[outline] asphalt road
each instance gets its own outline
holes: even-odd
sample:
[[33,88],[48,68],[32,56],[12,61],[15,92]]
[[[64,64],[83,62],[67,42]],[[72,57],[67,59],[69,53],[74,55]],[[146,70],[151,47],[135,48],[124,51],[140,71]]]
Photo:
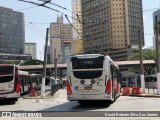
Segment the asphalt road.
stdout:
[[[156,111],[160,111],[160,98],[156,98],[138,97],[121,96],[113,103],[108,103],[102,104],[102,102],[92,103],[89,104],[85,106],[80,105],[78,102],[74,101],[73,102],[67,101],[66,94],[66,90],[61,90],[57,96],[58,97],[53,98],[43,99],[27,99],[19,98],[18,102],[15,103],[17,104],[13,104],[5,102],[0,102],[0,111],[41,111],[45,112],[58,111],[73,111],[69,113],[71,113],[74,111],[86,112],[89,111],[95,111],[95,113],[99,111],[106,111],[104,112],[113,111]],[[156,117],[119,117],[121,118],[113,117],[106,117],[111,120],[113,119],[114,120],[116,119],[121,120],[122,118],[128,120],[142,119],[145,120],[156,119],[160,119],[160,118]],[[76,120],[83,119],[90,119],[90,117],[85,118],[84,116],[83,118],[77,117]],[[95,120],[101,119],[105,119],[107,118],[101,117],[94,117]],[[11,118],[9,119],[18,120],[23,118]],[[65,117],[65,120],[69,119],[70,120],[75,118],[72,117],[71,119]],[[59,117],[55,118],[54,119],[54,120],[57,119],[62,119]],[[0,120],[7,120],[4,118],[0,118]],[[53,119],[52,117],[48,117],[47,119]],[[39,120],[39,118],[31,118],[33,119],[37,119]],[[90,116],[94,116],[94,114]],[[40,118],[43,119],[45,118]]]

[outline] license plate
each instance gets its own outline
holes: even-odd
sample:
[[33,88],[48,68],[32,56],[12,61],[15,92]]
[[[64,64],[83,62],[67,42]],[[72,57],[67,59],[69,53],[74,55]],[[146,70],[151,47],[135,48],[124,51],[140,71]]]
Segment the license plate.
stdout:
[[91,87],[84,87],[84,90],[91,90],[93,88]]

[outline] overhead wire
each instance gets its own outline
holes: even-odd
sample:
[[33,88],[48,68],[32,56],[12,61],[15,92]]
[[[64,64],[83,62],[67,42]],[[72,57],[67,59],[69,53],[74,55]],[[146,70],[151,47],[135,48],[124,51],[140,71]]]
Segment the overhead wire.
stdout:
[[[78,31],[75,27],[70,21],[66,15],[65,16],[68,21],[77,32],[81,37],[83,40],[83,37]],[[90,49],[92,48],[87,44],[86,44],[90,50],[90,52],[94,53],[93,50],[94,49]]]
[[[48,3],[50,4],[63,9],[75,14],[77,14],[77,13],[70,10],[65,7],[62,6],[54,3],[52,2]],[[37,0],[39,1],[43,1],[44,2],[46,0]]]
[[[80,17],[79,19],[77,15],[77,18],[74,18],[66,14],[64,14],[64,13],[57,10],[49,7],[44,5],[46,4],[45,3],[41,4],[30,1],[22,0],[18,0],[21,1],[28,2],[29,3],[37,5],[29,8],[24,8],[24,11],[26,9],[30,9],[31,8],[40,6],[45,7],[47,8],[55,11],[63,14],[66,16],[70,17],[80,22]],[[107,20],[104,20],[100,22],[95,21],[85,22],[83,22],[83,24],[88,23],[99,23],[107,21]],[[66,10],[67,8],[64,7],[53,3],[51,3],[51,4],[64,9]],[[109,19],[109,20],[119,18],[121,18],[129,15],[124,15],[126,16],[122,15],[124,16],[116,17]],[[29,22],[27,23],[38,24],[51,24],[49,23],[37,23]],[[159,9],[157,8],[152,8],[154,9],[149,9],[142,12],[147,12],[155,9]],[[47,1],[47,3],[48,3],[52,2],[50,1],[51,0]],[[41,1],[45,2],[44,0],[38,0]],[[143,34],[146,35],[150,35],[148,34]],[[23,10],[22,8],[21,10]]]
[[[77,15],[77,18],[75,18],[64,13],[60,11],[47,6],[44,5],[46,4],[41,4],[30,1],[23,0],[19,0],[19,1],[26,2],[37,5],[38,8],[38,6],[46,7],[47,8],[55,11],[68,16],[69,17],[74,19],[79,22],[80,22],[80,20],[78,14],[60,5],[53,3],[49,0],[47,2],[48,3],[56,6],[65,10],[67,10]],[[120,18],[127,16],[129,15],[122,15],[124,16],[114,17],[110,19],[107,19],[110,20]],[[146,12],[151,11],[156,9],[160,9],[158,8],[153,8],[151,9],[150,9],[142,11],[142,12]],[[92,21],[87,22],[83,22],[83,24],[88,23],[101,23],[100,22],[94,21],[90,20]],[[37,7],[35,6],[28,8],[24,8],[25,11],[25,9],[29,9],[35,7]],[[45,2],[47,1],[45,0],[37,0],[40,1]],[[103,19],[102,21],[106,21],[108,21]],[[21,10],[23,10],[22,8]],[[75,22],[74,24],[76,24]],[[77,24],[79,24],[78,22]],[[49,1],[51,2],[48,2]]]
[[41,33],[41,36],[45,37],[45,35],[43,35],[39,29],[31,22],[30,23],[36,30],[40,35]]
[[24,8],[22,9],[16,10],[17,12],[29,9],[34,8],[39,6],[33,6],[31,7]]
[[39,32],[37,31],[38,30],[30,26],[25,23],[24,22],[25,26],[26,26],[30,29],[42,36],[44,39],[45,37],[45,36]]
[[[44,4],[40,4],[35,2],[23,0],[20,0],[18,1],[25,2],[39,6],[47,8],[54,11],[68,16],[69,17],[78,21],[78,19],[64,13],[56,9],[50,8],[52,7],[47,6],[43,3]],[[50,2],[47,2],[51,0],[49,0],[46,2],[45,1],[46,4]]]

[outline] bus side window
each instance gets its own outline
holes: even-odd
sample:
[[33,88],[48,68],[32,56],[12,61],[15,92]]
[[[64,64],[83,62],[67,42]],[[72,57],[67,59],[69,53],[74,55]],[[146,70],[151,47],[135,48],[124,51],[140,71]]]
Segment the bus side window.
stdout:
[[23,77],[22,76],[18,77],[20,78],[20,85],[22,85],[23,84],[22,79],[23,81]]
[[118,80],[122,85],[122,75],[120,71],[118,71]]
[[112,64],[110,68],[111,70],[111,75],[112,77],[110,78],[114,79],[118,79],[118,71]]
[[111,78],[113,81],[114,76],[113,78],[113,66],[111,64],[110,68],[111,74]]

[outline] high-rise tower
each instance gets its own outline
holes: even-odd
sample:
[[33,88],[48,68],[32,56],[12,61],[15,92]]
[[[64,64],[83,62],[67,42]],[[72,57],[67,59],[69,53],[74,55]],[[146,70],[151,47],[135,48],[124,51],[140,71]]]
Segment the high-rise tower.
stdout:
[[106,53],[110,55],[112,59],[117,60],[126,60],[128,55],[129,55],[133,52],[138,52],[139,41],[138,36],[138,30],[141,30],[141,37],[143,47],[144,45],[144,36],[143,23],[142,4],[142,0],[81,0],[82,22],[83,23],[82,28],[82,32],[84,43],[84,51],[89,53],[91,48],[92,49],[94,53]]

